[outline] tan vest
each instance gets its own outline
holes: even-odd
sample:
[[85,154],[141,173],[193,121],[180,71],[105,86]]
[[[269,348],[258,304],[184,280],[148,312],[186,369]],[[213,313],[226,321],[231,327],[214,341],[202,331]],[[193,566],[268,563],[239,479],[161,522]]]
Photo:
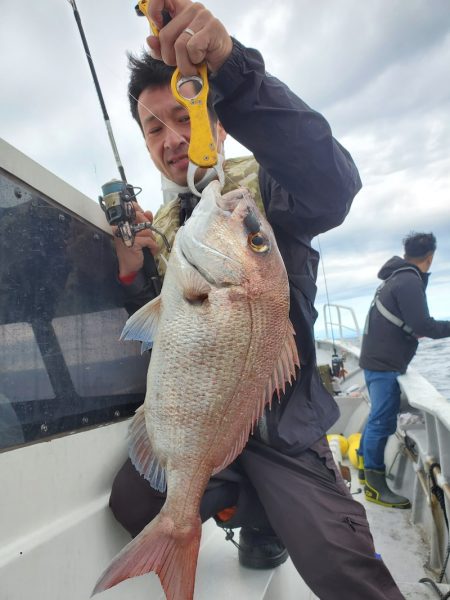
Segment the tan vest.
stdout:
[[[223,190],[223,194],[240,187],[245,187],[249,189],[253,196],[260,210],[264,213],[264,209],[258,181],[259,166],[253,156],[229,159],[224,162],[225,184]],[[164,234],[172,247],[177,232],[180,226],[180,200],[178,197],[159,208],[154,218],[154,226]],[[159,253],[155,258],[159,273],[163,278],[166,268],[165,261],[159,258],[161,254],[167,259],[169,254],[160,235],[155,235],[159,248]]]

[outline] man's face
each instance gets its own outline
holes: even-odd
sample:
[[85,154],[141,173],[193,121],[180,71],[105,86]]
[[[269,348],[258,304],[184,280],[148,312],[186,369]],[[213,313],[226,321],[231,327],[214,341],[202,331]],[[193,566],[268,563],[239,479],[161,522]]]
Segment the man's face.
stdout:
[[[188,113],[174,98],[169,86],[154,88],[148,88],[139,95],[138,112],[147,147],[154,163],[158,170],[170,180],[181,186],[187,186],[188,151],[190,136],[190,125]],[[218,124],[212,127],[213,135],[217,140],[219,150],[226,136],[222,126]],[[204,174],[204,169],[197,169],[195,181],[199,181]]]

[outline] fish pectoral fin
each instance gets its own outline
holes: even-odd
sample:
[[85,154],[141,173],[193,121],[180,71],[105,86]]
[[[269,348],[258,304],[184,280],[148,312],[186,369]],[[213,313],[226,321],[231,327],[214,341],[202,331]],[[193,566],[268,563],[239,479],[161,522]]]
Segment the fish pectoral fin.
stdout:
[[200,274],[200,273],[190,266],[190,269],[183,269],[180,279],[180,283],[182,290],[183,296],[189,303],[196,304],[202,304],[208,297],[211,290],[211,286]]
[[145,305],[132,315],[127,321],[121,335],[120,339],[142,341],[142,352],[152,347],[153,343],[159,323],[161,307],[161,296],[159,296]]
[[129,440],[129,454],[131,461],[136,469],[150,484],[155,489],[163,493],[166,488],[166,473],[164,467],[161,466],[154,454],[146,427],[145,419],[144,406],[140,406],[137,410],[129,428],[128,434]]

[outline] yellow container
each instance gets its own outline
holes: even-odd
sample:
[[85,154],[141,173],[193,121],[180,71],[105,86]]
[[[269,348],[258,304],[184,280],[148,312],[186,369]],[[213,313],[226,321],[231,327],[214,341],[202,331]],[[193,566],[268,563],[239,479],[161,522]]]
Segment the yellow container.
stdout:
[[347,454],[349,446],[348,440],[343,435],[339,434],[330,434],[326,436],[329,443],[332,439],[337,439],[339,442],[339,444],[342,456],[343,457]]
[[355,442],[356,442],[359,448],[361,437],[362,434],[359,431],[348,436],[348,438],[347,438],[349,446],[350,446]]
[[359,448],[359,441],[357,441],[353,440],[353,442],[349,447],[348,452],[348,456],[351,463],[355,468],[358,468],[358,457],[357,452]]

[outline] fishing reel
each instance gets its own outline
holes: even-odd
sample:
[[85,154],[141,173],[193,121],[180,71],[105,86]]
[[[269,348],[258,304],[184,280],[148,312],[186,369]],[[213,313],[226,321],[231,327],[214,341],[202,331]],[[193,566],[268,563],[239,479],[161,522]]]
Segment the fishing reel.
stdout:
[[167,239],[164,234],[154,227],[150,222],[136,224],[136,211],[133,203],[141,190],[124,181],[113,179],[102,186],[102,190],[103,196],[99,196],[99,202],[101,207],[104,212],[109,225],[117,227],[115,235],[120,238],[127,247],[132,247],[137,233],[145,229],[149,229],[161,236],[168,251],[170,252],[170,246]]
[[331,373],[333,377],[340,378],[342,377],[345,378],[345,374],[346,372],[344,366],[344,358],[340,356],[336,353],[332,354],[331,367]]
[[103,196],[99,196],[99,203],[104,212],[109,225],[117,227],[116,236],[121,238],[127,247],[132,247],[134,243],[135,232],[133,226],[136,216],[136,212],[133,203],[136,198],[135,188],[132,185],[120,180],[113,179],[102,186],[102,190]]

